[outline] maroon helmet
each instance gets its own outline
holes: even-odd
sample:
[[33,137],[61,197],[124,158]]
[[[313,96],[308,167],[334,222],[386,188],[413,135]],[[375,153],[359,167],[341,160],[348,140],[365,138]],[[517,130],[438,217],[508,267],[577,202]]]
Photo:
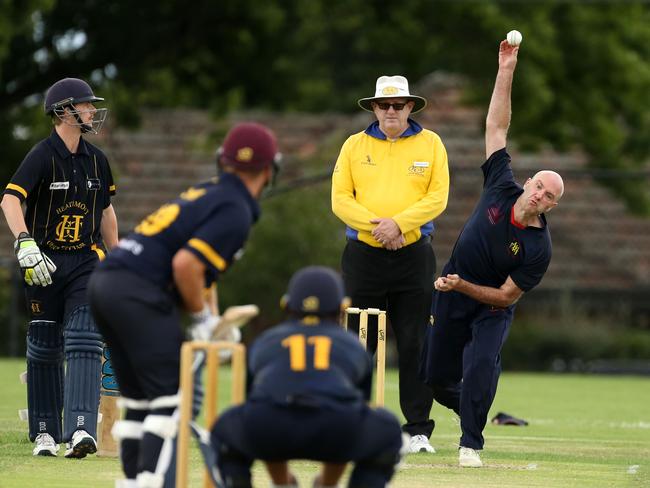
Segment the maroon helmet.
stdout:
[[234,167],[239,170],[259,171],[272,165],[276,168],[281,156],[278,150],[276,138],[273,132],[264,125],[253,122],[245,122],[237,125],[229,131],[218,153],[219,163]]

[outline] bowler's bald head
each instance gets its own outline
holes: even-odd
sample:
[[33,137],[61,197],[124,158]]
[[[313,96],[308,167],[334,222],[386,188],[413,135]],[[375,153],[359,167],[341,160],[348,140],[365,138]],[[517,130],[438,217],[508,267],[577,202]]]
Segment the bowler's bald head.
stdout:
[[559,201],[562,196],[564,192],[564,185],[562,177],[558,173],[554,171],[548,170],[542,170],[534,175],[533,180],[541,180],[545,188],[552,193],[555,197],[555,202]]

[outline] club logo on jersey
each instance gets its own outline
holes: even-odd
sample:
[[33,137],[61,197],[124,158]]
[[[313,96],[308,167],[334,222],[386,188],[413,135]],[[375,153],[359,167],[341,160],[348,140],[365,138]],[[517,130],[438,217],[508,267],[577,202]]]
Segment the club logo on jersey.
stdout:
[[493,207],[489,207],[487,211],[487,215],[489,220],[492,225],[496,225],[499,221],[501,221],[503,217],[503,213],[501,212],[500,208],[496,206],[491,206]]
[[518,241],[517,240],[513,240],[509,245],[508,247],[509,251],[512,256],[517,256],[521,249],[521,247]]
[[80,241],[80,234],[83,216],[81,215],[63,215],[62,219],[56,227],[56,240],[60,242],[73,243]]
[[302,312],[317,312],[319,309],[319,298],[316,296],[309,296],[304,298],[302,302]]
[[69,183],[70,182],[67,181],[63,182],[52,182],[49,187],[50,190],[68,190],[69,188]]

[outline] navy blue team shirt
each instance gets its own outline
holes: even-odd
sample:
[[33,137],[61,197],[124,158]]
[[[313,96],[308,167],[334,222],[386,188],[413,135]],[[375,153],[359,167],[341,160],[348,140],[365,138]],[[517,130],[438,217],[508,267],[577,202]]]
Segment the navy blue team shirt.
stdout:
[[510,164],[511,158],[504,148],[493,153],[482,166],[484,177],[484,187],[479,202],[464,227],[456,243],[449,262],[453,273],[459,274],[463,279],[479,285],[498,288],[504,283],[509,275],[518,287],[527,293],[540,282],[550,262],[552,245],[547,223],[544,214],[540,215],[542,227],[524,227],[514,220],[514,203],[523,192],[523,188],[515,182]]
[[115,194],[115,187],[108,160],[101,150],[81,137],[76,154],[72,154],[54,129],[50,136],[36,144],[26,156],[3,192],[15,196],[22,202],[26,201],[26,210],[25,221],[29,232],[41,249],[59,252],[73,252],[83,250],[95,250],[103,244],[100,231],[100,224],[103,210],[111,204],[110,197]]
[[370,357],[360,343],[357,337],[334,322],[323,322],[316,325],[308,325],[296,319],[285,322],[263,333],[251,347],[249,355],[248,374],[248,401],[267,401],[277,405],[296,405],[320,407],[341,405],[358,405],[361,409],[371,397],[372,365]]
[[172,258],[180,248],[186,249],[196,255],[206,266],[206,286],[210,285],[223,272],[228,268],[244,245],[252,225],[259,218],[260,208],[242,181],[235,175],[226,173],[219,177],[190,188],[174,200],[163,205],[147,217],[125,238],[118,245],[100,265],[100,269],[128,269],[166,290],[173,286]]

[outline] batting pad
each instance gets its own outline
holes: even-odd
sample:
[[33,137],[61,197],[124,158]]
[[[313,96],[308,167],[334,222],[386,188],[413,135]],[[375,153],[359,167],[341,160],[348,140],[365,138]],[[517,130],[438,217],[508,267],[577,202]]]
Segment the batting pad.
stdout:
[[54,438],[55,442],[60,442],[62,433],[61,420],[61,412],[63,405],[63,339],[60,326],[55,321],[31,321],[28,326],[27,343],[27,384],[29,436],[32,443],[39,433],[48,433]]
[[66,368],[66,384],[64,402],[64,441],[70,440],[76,430],[84,430],[96,439],[100,392],[101,360],[103,346],[102,338],[97,329],[88,306],[82,306],[74,310],[64,325],[64,333]]

